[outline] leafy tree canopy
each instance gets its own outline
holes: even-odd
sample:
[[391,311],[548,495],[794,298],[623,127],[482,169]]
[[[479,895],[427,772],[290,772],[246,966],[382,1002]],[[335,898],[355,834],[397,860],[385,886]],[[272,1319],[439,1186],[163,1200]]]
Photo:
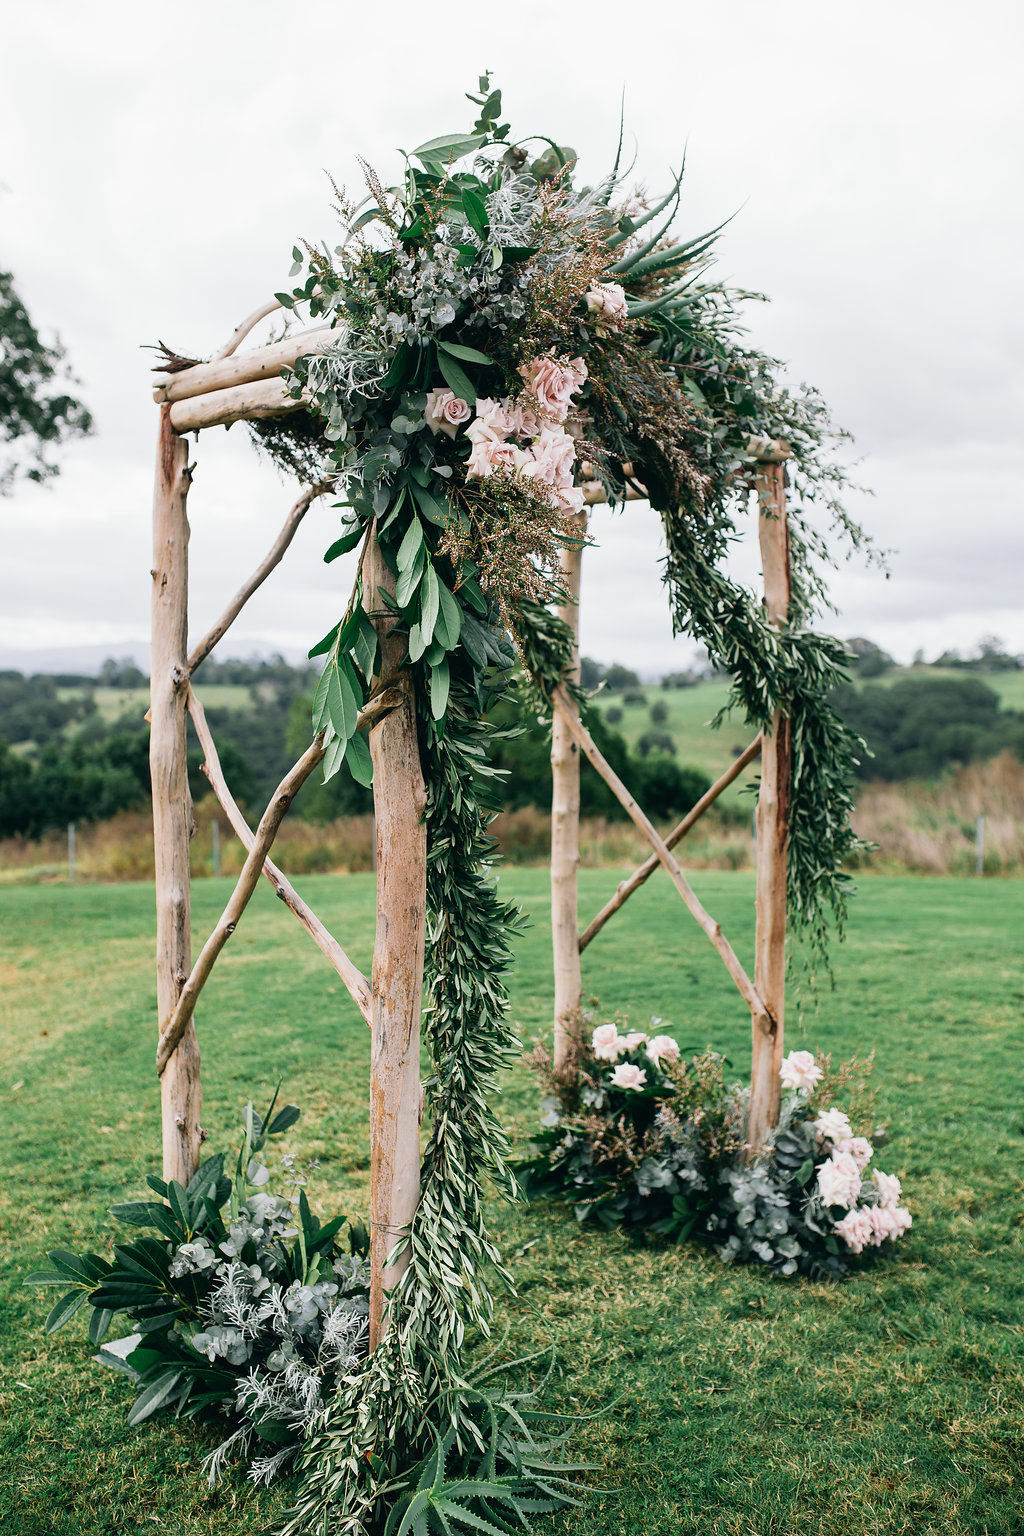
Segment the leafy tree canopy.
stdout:
[[52,451],[66,440],[92,432],[92,417],[85,406],[62,387],[72,381],[59,340],[50,346],[43,342],[16,291],[12,273],[0,271],[0,495],[9,494],[19,478],[43,484],[60,472]]

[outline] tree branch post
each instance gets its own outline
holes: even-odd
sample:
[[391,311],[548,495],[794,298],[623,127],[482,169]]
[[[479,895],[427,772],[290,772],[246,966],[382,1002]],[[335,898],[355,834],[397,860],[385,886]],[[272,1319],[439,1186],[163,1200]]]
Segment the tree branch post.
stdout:
[[[568,1059],[582,992],[578,912],[579,828],[580,814],[580,758],[578,745],[560,710],[553,710],[552,741],[551,908],[554,982],[554,1023],[553,1060],[555,1072],[563,1071]],[[574,519],[580,543],[562,548],[560,560],[562,584],[567,600],[556,610],[573,634],[573,661],[565,679],[577,685],[580,679],[579,634],[579,605],[583,543],[587,531],[588,513],[582,510]]]
[[[780,1069],[783,1058],[786,948],[787,849],[791,782],[791,722],[778,710],[763,741],[760,788],[757,809],[757,837],[755,987],[765,1004],[770,1022],[768,1031],[753,1023],[751,1090],[747,1131],[748,1156],[756,1156],[769,1130],[778,1123],[781,1089]],[[781,629],[787,623],[791,596],[789,537],[786,508],[784,462],[761,462],[757,472],[758,528],[765,587],[765,606],[770,623]]]
[[[192,810],[188,786],[186,753],[188,550],[187,496],[190,482],[187,444],[172,428],[169,405],[161,408],[153,512],[154,559],[152,572],[151,725],[150,758],[153,809],[157,932],[157,998],[160,1035],[168,1028],[191,967],[191,934],[189,846],[192,829]],[[198,1165],[201,1139],[200,1057],[193,1019],[189,1020],[161,1078],[163,1177],[187,1184]]]
[[426,923],[426,798],[419,749],[413,682],[409,670],[401,665],[407,647],[404,638],[393,636],[394,616],[377,594],[395,595],[395,580],[382,555],[374,531],[363,556],[363,602],[377,632],[381,651],[380,669],[372,690],[398,689],[403,702],[372,727],[368,735],[372,761],[377,863],[377,919],[371,985],[371,1078],[370,1101],[371,1169],[370,1216],[371,1239],[370,1348],[375,1349],[384,1332],[386,1297],[408,1265],[408,1249],[388,1264],[394,1246],[408,1235],[420,1191],[420,1027]]

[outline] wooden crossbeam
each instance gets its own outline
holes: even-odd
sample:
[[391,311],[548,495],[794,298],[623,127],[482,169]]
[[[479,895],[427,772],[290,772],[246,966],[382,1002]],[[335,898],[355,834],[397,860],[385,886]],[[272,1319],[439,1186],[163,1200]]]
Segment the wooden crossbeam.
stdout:
[[273,378],[243,384],[178,401],[169,407],[171,427],[179,434],[220,425],[228,426],[236,421],[270,419],[302,409],[306,401],[290,397],[283,379]]
[[334,483],[333,479],[325,479],[305,491],[293,505],[277,538],[265,558],[235,595],[220,617],[203,638],[190,652],[188,658],[188,669],[191,676],[227,631],[244,605],[280,562],[312,501],[332,490]]
[[[368,1025],[370,1021],[371,992],[369,981],[352,961],[342,947],[268,856],[264,861],[262,872],[274,888],[277,895],[305,928],[336,971]],[[253,850],[255,837],[228,788],[202,705],[193,691],[187,704],[205,758],[202,768],[232,828],[247,851]],[[380,695],[380,703],[397,706],[399,698]]]
[[158,381],[154,387],[154,397],[158,403],[172,403],[247,383],[278,377],[283,368],[292,366],[298,358],[320,349],[323,343],[335,334],[328,326],[321,325],[284,338],[279,342],[206,363],[198,363]]
[[[721,794],[762,751],[762,735],[757,736],[692,808],[665,839],[665,846],[670,850],[681,841]],[[614,913],[622,907],[627,899],[650,877],[661,864],[658,854],[654,853],[618,886],[614,895],[599,912],[580,936],[578,949],[582,952]]]
[[717,922],[709,914],[686,879],[676,859],[642,809],[598,749],[562,686],[554,690],[553,701],[585,755],[612,790],[634,823],[647,839],[681,895],[686,906],[716,948],[736,986],[747,1003],[756,1026],[766,1033],[771,1033],[772,1020],[765,1005]]

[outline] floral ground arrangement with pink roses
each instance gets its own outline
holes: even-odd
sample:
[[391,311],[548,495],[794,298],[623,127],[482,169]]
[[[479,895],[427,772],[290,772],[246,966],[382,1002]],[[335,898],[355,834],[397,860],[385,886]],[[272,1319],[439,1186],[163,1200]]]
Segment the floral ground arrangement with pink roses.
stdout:
[[673,1036],[629,1029],[625,1020],[598,1024],[583,1014],[566,1071],[556,1075],[546,1048],[537,1046],[530,1063],[544,1080],[543,1131],[521,1172],[526,1189],[567,1200],[579,1220],[633,1228],[677,1241],[696,1239],[714,1247],[723,1261],[761,1263],[777,1274],[841,1279],[870,1255],[897,1241],[912,1224],[898,1177],[885,1173],[873,1161],[886,1132],[875,1123],[875,1103],[867,1081],[872,1062],[853,1059],[833,1069],[830,1057],[794,1050],[784,1059],[779,1123],[761,1154],[750,1160],[743,1138],[749,1089],[727,1083],[725,1058],[709,1049],[685,1059]]

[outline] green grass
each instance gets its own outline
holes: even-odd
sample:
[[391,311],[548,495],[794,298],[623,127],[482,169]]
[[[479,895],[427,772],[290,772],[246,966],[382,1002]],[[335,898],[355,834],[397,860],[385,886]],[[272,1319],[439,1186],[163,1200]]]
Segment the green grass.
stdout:
[[[548,1391],[552,1405],[585,1411],[620,1401],[577,1433],[575,1451],[602,1464],[604,1492],[542,1531],[625,1536],[1006,1536],[1024,1531],[1015,1481],[1024,1448],[1024,1336],[1021,1277],[1024,886],[1014,882],[866,878],[837,967],[838,984],[803,1021],[791,1008],[789,1042],[848,1055],[876,1048],[881,1115],[892,1125],[881,1166],[902,1176],[916,1222],[900,1251],[838,1288],[772,1280],[756,1269],[732,1270],[701,1249],[640,1248],[622,1236],[580,1229],[557,1208],[492,1206],[492,1222],[517,1273],[519,1296],[498,1306],[511,1353],[555,1342],[563,1373]],[[92,1363],[80,1318],[49,1340],[41,1332],[49,1294],[18,1286],[51,1246],[104,1248],[114,1231],[106,1206],[137,1191],[159,1160],[158,1094],[153,1073],[152,888],[124,885],[0,890],[5,1028],[0,1043],[0,1234],[3,1334],[0,1358],[0,1529],[8,1536],[128,1536],[164,1529],[178,1536],[232,1536],[261,1529],[283,1502],[284,1491],[255,1494],[238,1475],[211,1495],[195,1469],[210,1435],[166,1421],[128,1430],[129,1385]],[[292,1150],[322,1163],[309,1192],[321,1209],[366,1211],[368,1046],[365,1026],[321,957],[268,891],[261,891],[221,959],[199,1009],[210,1145],[230,1144],[244,1099],[265,1097],[279,1077],[305,1115],[288,1139]],[[659,1014],[685,1047],[715,1042],[744,1073],[749,1055],[742,1007],[713,952],[666,884],[652,879],[586,954],[585,981],[607,1008]],[[535,920],[521,943],[512,1002],[526,1038],[544,1027],[550,1011],[547,874],[519,868],[504,879]],[[361,965],[368,966],[372,932],[372,877],[309,877],[302,888]],[[696,888],[750,961],[752,881],[746,874],[696,873]],[[507,1083],[501,1113],[522,1134],[534,1123],[536,1090],[523,1072]],[[226,897],[227,882],[204,881],[195,888],[197,934],[206,933]],[[582,874],[582,912],[588,917],[615,883],[614,871]]]
[[[98,687],[89,691],[79,686],[57,689],[59,698],[63,701],[80,699],[90,692],[95,700],[100,718],[108,724],[127,716],[141,720],[149,707],[149,687],[129,689]],[[250,686],[238,684],[212,684],[203,689],[204,705],[208,708],[221,708],[248,711],[254,708]]]

